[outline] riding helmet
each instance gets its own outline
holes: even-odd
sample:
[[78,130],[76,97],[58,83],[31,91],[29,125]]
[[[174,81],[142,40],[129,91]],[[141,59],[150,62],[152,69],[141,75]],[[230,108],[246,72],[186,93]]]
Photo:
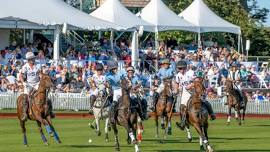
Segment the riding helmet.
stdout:
[[104,69],[102,64],[101,63],[97,63],[96,66],[96,70],[98,71],[102,71]]
[[170,60],[168,59],[163,59],[161,62],[161,64],[170,64]]
[[130,65],[127,69],[127,72],[132,71],[134,72],[135,71],[133,67],[131,66]]
[[179,61],[178,61],[176,66],[178,67],[176,68],[186,68],[187,67],[187,63],[185,61],[181,60]]

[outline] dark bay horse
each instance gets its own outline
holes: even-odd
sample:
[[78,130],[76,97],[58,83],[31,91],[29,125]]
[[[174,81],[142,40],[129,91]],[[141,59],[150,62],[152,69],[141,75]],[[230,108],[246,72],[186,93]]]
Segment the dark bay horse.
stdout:
[[21,94],[17,99],[17,115],[19,120],[23,135],[23,142],[25,146],[29,146],[28,145],[26,134],[25,121],[21,120],[23,112],[22,110],[23,108],[23,101],[27,99],[27,113],[28,119],[35,121],[36,121],[38,126],[41,137],[43,141],[47,146],[48,144],[47,140],[44,134],[41,125],[45,125],[44,126],[49,134],[54,137],[57,143],[61,143],[60,139],[57,133],[52,124],[52,122],[50,114],[50,110],[52,110],[51,103],[47,97],[48,97],[48,92],[49,90],[53,85],[52,81],[48,74],[45,74],[41,73],[40,76],[40,83],[38,89],[33,95],[34,96],[30,97],[29,98],[27,94]]
[[156,138],[159,138],[159,129],[158,124],[159,126],[158,119],[160,116],[162,120],[163,122],[164,120],[165,117],[165,125],[164,122],[162,124],[162,126],[164,130],[163,138],[162,138],[161,142],[164,143],[164,141],[166,138],[167,134],[171,135],[171,126],[172,108],[172,103],[167,101],[170,95],[171,88],[171,84],[170,80],[166,79],[168,80],[164,80],[164,90],[161,92],[157,102],[156,107],[154,113],[155,122],[156,126]]
[[[209,127],[208,120],[209,114],[207,109],[204,105],[203,107],[202,98],[203,93],[204,95],[205,89],[203,84],[203,80],[202,78],[198,78],[193,82],[194,86],[194,92],[191,97],[190,101],[187,106],[187,124],[186,129],[189,130],[189,125],[192,125],[196,130],[199,135],[200,141],[201,150],[204,149],[208,151],[208,152],[212,152],[214,150],[213,149],[210,145],[208,139],[208,125]],[[180,109],[181,112],[184,110]],[[191,135],[188,136],[190,136],[189,139],[191,138]]]
[[[227,118],[227,125],[231,124],[230,123],[231,115],[231,109],[234,108],[236,112],[236,117],[238,120],[238,124],[241,125],[243,120],[244,123],[245,118],[245,114],[247,103],[247,99],[246,95],[243,95],[244,106],[241,106],[240,99],[240,95],[238,91],[234,88],[234,84],[233,81],[227,79],[225,83],[225,88],[224,90],[227,94],[228,113]],[[242,116],[241,113],[241,109],[242,111]]]
[[113,103],[112,109],[110,110],[109,115],[111,126],[114,132],[115,138],[115,149],[120,152],[120,147],[118,139],[118,135],[117,124],[124,127],[128,133],[128,137],[127,141],[129,142],[130,138],[135,147],[135,152],[140,152],[137,140],[135,136],[136,132],[137,124],[137,119],[138,115],[137,114],[136,107],[133,107],[131,103],[130,92],[130,91],[132,87],[131,81],[124,77],[121,81],[121,87],[122,95],[118,102],[119,103]]

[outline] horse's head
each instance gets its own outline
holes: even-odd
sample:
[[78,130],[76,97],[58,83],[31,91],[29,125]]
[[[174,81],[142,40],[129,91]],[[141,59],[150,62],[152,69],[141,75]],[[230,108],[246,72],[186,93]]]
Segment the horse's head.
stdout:
[[129,91],[130,91],[131,87],[132,89],[132,84],[130,80],[126,77],[123,77],[121,80],[121,86],[122,90]]
[[233,89],[233,81],[232,81],[228,79],[225,81],[225,86],[224,91],[227,92],[234,90]]
[[44,88],[44,89],[48,89],[52,87],[53,85],[53,83],[49,75],[47,74],[41,73],[40,76],[40,86]]
[[202,78],[196,78],[193,83],[193,86],[196,94],[199,94],[197,95],[202,96],[204,93],[205,92],[204,81]]

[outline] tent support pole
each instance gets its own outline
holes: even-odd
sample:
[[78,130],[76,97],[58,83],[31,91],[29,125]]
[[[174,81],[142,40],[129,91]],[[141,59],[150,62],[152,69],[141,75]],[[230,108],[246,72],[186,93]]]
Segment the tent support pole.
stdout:
[[59,57],[60,45],[60,31],[61,33],[60,28],[60,27],[61,26],[57,25],[55,30],[54,31],[54,45],[53,54],[53,58],[56,63],[59,61]]
[[202,47],[201,38],[201,34],[199,30],[198,35],[198,48]]
[[102,36],[102,31],[99,31],[98,34],[98,40],[100,40]]
[[23,44],[26,44],[26,31],[27,30],[23,29]]
[[30,35],[29,42],[32,43],[33,43],[34,39],[33,41],[34,34],[34,30],[30,30]]
[[159,50],[159,44],[158,40],[159,36],[158,29],[156,26],[155,31],[155,46],[157,59],[156,60],[156,64],[155,65],[157,71],[158,69],[158,64],[159,60],[158,56]]
[[238,53],[242,52],[241,51],[240,45],[241,41],[241,34],[239,34],[238,37]]
[[133,33],[132,40],[132,56],[131,54],[132,60],[132,65],[135,69],[137,67],[138,57],[138,33],[136,29]]

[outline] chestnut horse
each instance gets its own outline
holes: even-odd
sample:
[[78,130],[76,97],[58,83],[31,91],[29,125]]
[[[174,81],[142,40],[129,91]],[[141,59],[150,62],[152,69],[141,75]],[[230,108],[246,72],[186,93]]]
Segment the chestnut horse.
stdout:
[[19,120],[23,135],[23,143],[25,146],[29,146],[28,145],[26,134],[25,121],[21,120],[23,112],[23,101],[27,102],[27,113],[28,119],[35,121],[36,121],[38,126],[41,137],[43,141],[47,146],[48,144],[46,137],[44,136],[41,124],[44,125],[48,133],[52,136],[53,136],[57,143],[61,143],[61,142],[57,133],[52,124],[52,122],[50,114],[50,110],[52,110],[52,106],[50,100],[46,97],[48,97],[48,92],[49,90],[53,85],[52,81],[48,74],[45,74],[41,73],[40,76],[40,83],[38,89],[33,95],[34,96],[30,97],[29,98],[27,94],[21,94],[17,99],[17,115]]
[[[168,98],[169,98],[171,91],[170,93],[171,88],[171,84],[170,80],[166,79],[168,80],[163,80],[164,86],[164,90],[161,92],[157,102],[156,107],[154,113],[156,128],[156,138],[159,138],[159,134],[158,119],[160,116],[162,121],[161,125],[164,130],[163,139],[162,137],[161,143],[164,143],[164,141],[166,138],[167,134],[170,135],[171,135],[171,120],[173,107],[171,106],[174,105],[170,102],[168,102]],[[165,125],[164,122],[164,117],[165,119]]]
[[[194,80],[193,85],[194,83],[194,92],[191,97],[190,101],[187,106],[187,116],[186,114],[187,119],[187,123],[186,130],[189,131],[189,125],[192,125],[196,130],[199,135],[200,141],[200,146],[201,150],[205,149],[206,150],[209,152],[211,152],[214,150],[213,149],[210,145],[208,139],[208,120],[209,114],[207,109],[204,105],[203,107],[202,98],[203,93],[204,95],[205,89],[203,83],[203,79],[201,78],[197,78],[197,80]],[[189,139],[191,142],[191,136],[189,133]],[[181,112],[184,110],[182,109],[180,109]],[[179,114],[181,115],[184,113],[181,113]]]
[[[225,88],[224,90],[227,94],[228,113],[227,118],[227,125],[231,124],[230,123],[231,115],[231,109],[234,108],[236,112],[236,117],[238,120],[238,124],[241,125],[243,120],[244,123],[245,118],[245,114],[247,103],[247,99],[246,95],[243,95],[244,106],[241,106],[240,100],[240,96],[238,92],[234,87],[233,81],[227,79],[225,83]],[[241,114],[240,110],[243,110],[242,115]]]
[[109,115],[111,126],[114,132],[115,138],[115,149],[120,152],[120,147],[118,139],[118,135],[117,124],[124,127],[128,133],[128,137],[127,141],[129,144],[130,138],[135,147],[135,152],[140,152],[137,140],[135,136],[136,132],[138,115],[137,114],[136,107],[133,107],[131,101],[130,95],[130,91],[132,87],[132,84],[130,80],[124,77],[121,81],[121,87],[122,95],[118,102],[119,103],[113,103],[112,107],[109,112]]

